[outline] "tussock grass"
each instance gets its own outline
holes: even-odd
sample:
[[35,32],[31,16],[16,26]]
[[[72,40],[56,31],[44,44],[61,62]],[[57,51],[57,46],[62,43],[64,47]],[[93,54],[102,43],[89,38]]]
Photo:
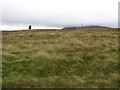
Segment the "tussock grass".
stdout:
[[91,30],[87,29],[77,30],[52,30],[48,31],[40,30],[27,30],[25,31],[3,32],[3,48],[2,46],[3,54],[2,52],[3,58],[2,62],[3,66],[3,87],[8,87],[6,88],[15,87],[21,88],[28,87],[44,87],[42,88],[49,87],[83,87],[109,87],[111,88],[118,87],[118,30],[116,29],[108,29],[103,28],[99,29],[95,29]]

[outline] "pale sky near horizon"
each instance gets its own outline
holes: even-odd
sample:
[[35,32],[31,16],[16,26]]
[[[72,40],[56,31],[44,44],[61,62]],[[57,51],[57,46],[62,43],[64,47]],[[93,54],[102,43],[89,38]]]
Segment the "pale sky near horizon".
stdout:
[[[1,9],[2,17],[2,25],[0,25],[0,29],[12,28],[17,29],[22,28],[24,29],[27,25],[31,24],[35,27],[37,28],[46,27],[56,27],[75,26],[80,26],[81,24],[86,25],[101,25],[113,27],[117,27],[118,21],[118,1],[120,0],[2,0],[2,11]],[[16,28],[17,27],[19,28]]]

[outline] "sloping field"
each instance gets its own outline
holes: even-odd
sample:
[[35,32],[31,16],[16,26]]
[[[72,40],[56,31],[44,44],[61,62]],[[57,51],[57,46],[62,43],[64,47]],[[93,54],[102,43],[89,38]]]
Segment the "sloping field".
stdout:
[[2,32],[3,37],[2,41],[3,45],[2,49],[3,51],[2,55],[3,55],[2,63],[3,67],[3,87],[8,87],[6,88],[15,87],[21,88],[28,87],[36,87],[36,88],[40,87],[44,88],[45,87],[78,87],[82,88],[83,87],[91,87],[89,88],[98,87],[108,87],[113,88],[118,87],[118,30],[116,29],[105,29],[99,28],[101,29],[93,29],[71,30],[26,30],[20,31]]

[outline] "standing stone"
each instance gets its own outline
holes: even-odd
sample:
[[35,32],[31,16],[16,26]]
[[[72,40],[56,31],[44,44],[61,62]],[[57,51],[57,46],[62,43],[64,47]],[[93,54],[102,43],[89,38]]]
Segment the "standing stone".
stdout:
[[31,25],[29,25],[29,29],[31,30]]

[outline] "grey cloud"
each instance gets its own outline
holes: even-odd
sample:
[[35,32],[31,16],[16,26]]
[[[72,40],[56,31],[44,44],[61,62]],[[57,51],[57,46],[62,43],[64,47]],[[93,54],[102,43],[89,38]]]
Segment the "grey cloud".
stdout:
[[[60,0],[58,4],[55,0],[52,0],[53,2],[48,2],[51,4],[47,4],[47,2],[47,0],[46,1],[46,2],[42,0],[38,1],[38,0],[19,0],[19,2],[15,2],[18,0],[10,0],[9,3],[7,0],[3,1],[2,10],[2,20],[3,24],[8,25],[23,24],[21,25],[31,24],[39,26],[51,26],[56,27],[73,26],[78,26],[82,24],[86,24],[84,25],[91,24],[102,24],[106,25],[117,26],[117,20],[116,15],[118,13],[113,14],[112,11],[107,11],[107,7],[103,7],[106,8],[104,11],[101,5],[101,9],[98,10],[96,7],[95,11],[93,7],[92,6],[92,5],[94,6],[94,4],[88,6],[89,7],[84,6],[83,7],[81,3],[79,7],[79,4],[75,3],[76,4],[72,3],[69,6],[69,2],[65,3],[62,8],[62,5],[59,5],[59,3],[61,4],[64,3],[64,0],[62,0],[60,3]],[[113,10],[116,10],[116,8],[111,6],[112,9],[113,7]],[[74,1],[74,2],[76,1],[72,0],[70,1]],[[38,2],[40,3],[40,4],[36,3]],[[42,5],[43,2],[44,5]],[[110,24],[113,23],[113,25]],[[79,1],[79,0],[75,0],[78,1]],[[82,0],[80,0],[81,1],[82,3]],[[94,1],[96,0],[92,0]],[[33,3],[34,1],[35,3]],[[98,6],[100,6],[99,4]],[[74,6],[71,6],[72,5]]]

